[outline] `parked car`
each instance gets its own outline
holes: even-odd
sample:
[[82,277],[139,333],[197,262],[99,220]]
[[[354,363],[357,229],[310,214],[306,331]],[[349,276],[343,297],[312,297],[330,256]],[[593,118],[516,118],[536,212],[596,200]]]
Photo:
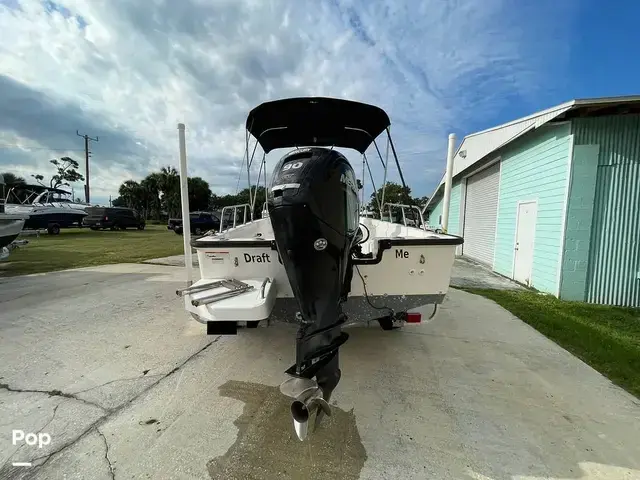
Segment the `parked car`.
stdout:
[[123,230],[127,228],[136,228],[139,230],[143,230],[146,224],[145,220],[136,210],[122,207],[90,207],[86,209],[88,215],[83,220],[83,225],[87,226],[93,230],[99,230],[108,228],[112,230]]
[[[210,230],[218,230],[220,227],[220,218],[217,213],[209,212],[190,212],[190,229],[193,234],[200,235]],[[181,218],[169,218],[167,228],[174,231],[177,234],[183,234],[183,222]]]

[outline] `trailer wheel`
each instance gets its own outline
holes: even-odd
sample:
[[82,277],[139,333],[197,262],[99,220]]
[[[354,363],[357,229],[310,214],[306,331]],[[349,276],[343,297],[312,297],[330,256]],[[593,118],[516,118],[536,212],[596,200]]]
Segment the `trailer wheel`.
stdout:
[[58,235],[60,232],[60,226],[57,224],[53,224],[48,226],[47,230],[49,235]]

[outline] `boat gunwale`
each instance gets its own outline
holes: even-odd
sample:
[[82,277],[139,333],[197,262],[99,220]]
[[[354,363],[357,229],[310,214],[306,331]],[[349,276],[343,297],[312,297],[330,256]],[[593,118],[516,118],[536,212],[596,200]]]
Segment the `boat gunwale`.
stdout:
[[[450,238],[435,237],[417,238],[377,238],[380,249],[387,249],[393,246],[420,246],[443,245],[451,245],[455,246],[463,244],[463,237],[449,234],[443,234]],[[193,248],[232,247],[257,248],[268,247],[272,250],[277,250],[277,248],[275,240],[206,240],[202,237],[191,240],[190,244]]]

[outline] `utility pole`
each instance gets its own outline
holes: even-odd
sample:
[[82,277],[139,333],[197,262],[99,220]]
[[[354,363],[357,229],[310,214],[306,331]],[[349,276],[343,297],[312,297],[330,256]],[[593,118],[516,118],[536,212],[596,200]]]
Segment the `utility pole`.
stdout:
[[85,185],[85,200],[87,204],[90,203],[90,192],[89,169],[89,159],[91,153],[89,149],[89,141],[99,141],[97,135],[95,139],[86,135],[81,135],[77,129],[76,134],[84,139],[85,147],[85,162],[86,166]]

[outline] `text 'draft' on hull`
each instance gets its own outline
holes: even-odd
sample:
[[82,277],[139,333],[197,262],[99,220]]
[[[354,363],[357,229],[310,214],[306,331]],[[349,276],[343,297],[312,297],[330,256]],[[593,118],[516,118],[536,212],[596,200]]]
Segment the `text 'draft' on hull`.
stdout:
[[[253,327],[263,320],[295,323],[298,327],[292,365],[285,372],[288,378],[281,386],[282,393],[292,398],[291,414],[296,433],[302,441],[311,430],[307,424],[315,412],[316,423],[330,412],[328,401],[340,380],[339,349],[350,337],[343,329],[351,323],[378,321],[384,330],[420,322],[420,314],[411,311],[427,304],[441,304],[448,290],[456,248],[464,241],[461,237],[428,230],[418,206],[384,202],[384,185],[381,199],[374,195],[378,212],[389,212],[389,217],[364,214],[360,199],[362,185],[348,160],[337,148],[353,149],[362,154],[367,166],[366,151],[373,145],[384,167],[385,186],[390,158],[383,159],[375,139],[384,132],[403,184],[404,180],[389,131],[390,122],[386,113],[378,107],[344,100],[324,98],[297,98],[264,103],[250,112],[247,121],[247,175],[250,180],[253,155],[249,155],[249,136],[256,139],[253,152],[259,144],[263,151],[257,185],[264,172],[265,195],[261,218],[257,218],[257,186],[249,184],[249,220],[191,240],[185,223],[185,258],[190,258],[192,247],[198,254],[200,280],[190,283],[191,264],[187,266],[188,286],[177,292],[183,299],[186,311],[206,325],[208,334],[236,333],[238,325]],[[180,135],[183,212],[188,212],[184,128],[181,124]],[[291,149],[274,166],[269,185],[266,180],[266,153],[281,148]],[[400,221],[393,222],[393,209],[401,209]]]

